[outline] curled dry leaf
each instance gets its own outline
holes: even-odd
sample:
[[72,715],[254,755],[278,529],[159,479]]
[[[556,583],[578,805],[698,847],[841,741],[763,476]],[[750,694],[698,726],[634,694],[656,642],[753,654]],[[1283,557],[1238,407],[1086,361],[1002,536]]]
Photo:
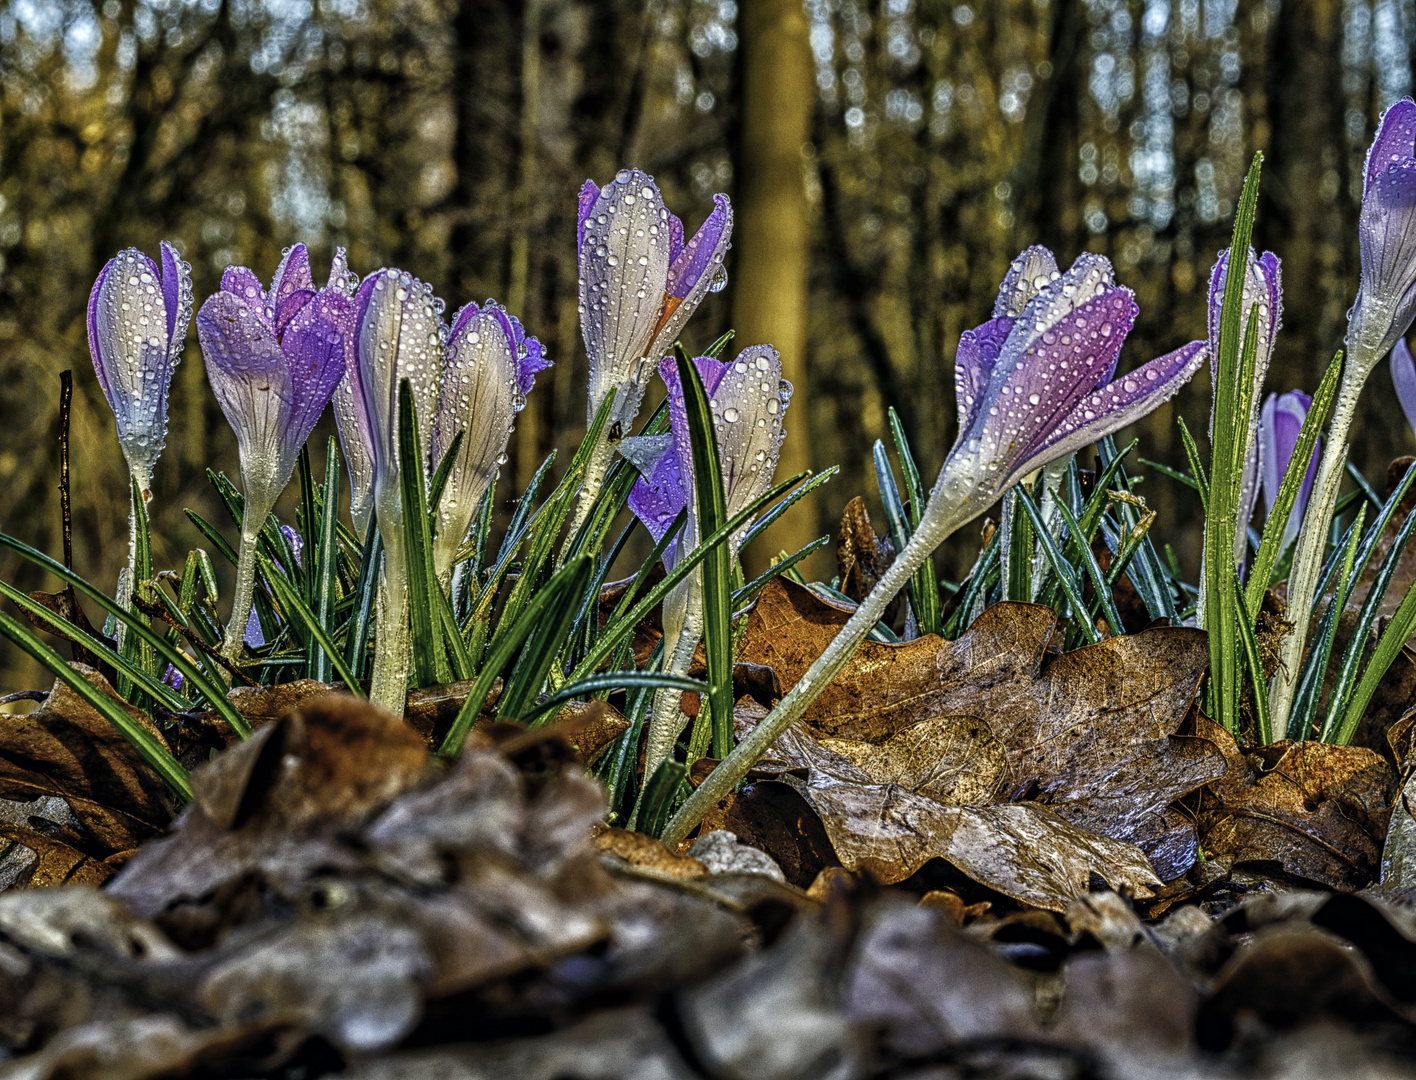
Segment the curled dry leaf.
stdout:
[[[1224,773],[1224,758],[1208,740],[1176,736],[1209,658],[1203,633],[1169,626],[1113,639],[1063,655],[1043,668],[1044,651],[1055,627],[1055,614],[1041,606],[1004,603],[990,608],[955,642],[929,636],[904,644],[867,643],[805,713],[798,729],[797,751],[823,770],[840,772],[820,751],[847,761],[874,783],[891,783],[951,803],[1028,799],[1045,805],[1064,819],[1105,836],[1139,845],[1163,880],[1178,877],[1194,863],[1197,847],[1194,824],[1171,803]],[[750,618],[743,656],[775,667],[785,687],[795,684],[849,616],[797,584],[779,579],[769,584]]]
[[0,822],[0,839],[20,844],[34,853],[35,858],[13,881],[11,887],[36,888],[67,884],[100,886],[113,876],[114,870],[100,861],[94,859],[60,840],[30,828]]
[[[1228,733],[1202,716],[1196,730],[1223,750],[1230,767],[1224,777],[1210,785],[1201,805],[1199,823],[1206,853],[1233,857],[1237,863],[1278,863],[1287,874],[1338,889],[1357,889],[1376,879],[1389,817],[1388,801],[1393,787],[1392,769],[1382,757],[1369,749],[1312,742],[1279,742],[1246,760]],[[1249,761],[1262,765],[1257,776]]]
[[[87,854],[103,857],[138,846],[142,841],[158,836],[172,819],[175,807],[163,783],[111,724],[61,681],[57,681],[43,707],[26,715],[7,716],[0,730],[0,798],[23,802],[54,795],[67,801],[93,847]],[[95,669],[74,665],[87,680],[105,694],[121,702],[111,685]],[[127,713],[165,745],[164,737],[146,714],[123,703]]]
[[1024,803],[974,807],[945,805],[894,785],[874,785],[842,780],[813,768],[805,782],[791,775],[785,778],[818,813],[844,868],[865,871],[887,884],[905,879],[934,857],[946,860],[971,878],[1025,904],[1056,911],[1089,892],[1094,875],[1113,887],[1146,898],[1160,884],[1144,854],[1132,844],[1110,839],[1070,823],[1040,804]]
[[895,558],[894,546],[888,537],[877,535],[863,499],[858,495],[848,503],[843,512],[838,532],[836,554],[841,591],[859,603],[871,591]]

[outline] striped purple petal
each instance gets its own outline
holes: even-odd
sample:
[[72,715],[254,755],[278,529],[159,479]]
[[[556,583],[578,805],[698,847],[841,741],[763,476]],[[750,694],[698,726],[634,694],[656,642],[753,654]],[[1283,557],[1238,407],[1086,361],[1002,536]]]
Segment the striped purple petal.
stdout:
[[1391,375],[1398,401],[1412,431],[1416,434],[1416,364],[1403,336],[1398,339],[1392,350],[1390,362]]
[[[732,208],[726,196],[715,195],[715,208],[698,231],[675,251],[666,282],[663,314],[650,349],[650,356],[669,350],[686,323],[708,292],[721,289],[726,281],[723,264],[730,242],[733,220]],[[681,238],[682,225],[671,215],[671,238],[675,230]]]
[[962,335],[955,355],[955,383],[959,428],[960,432],[968,430],[991,377],[994,366],[1015,320],[1008,316],[993,319]]

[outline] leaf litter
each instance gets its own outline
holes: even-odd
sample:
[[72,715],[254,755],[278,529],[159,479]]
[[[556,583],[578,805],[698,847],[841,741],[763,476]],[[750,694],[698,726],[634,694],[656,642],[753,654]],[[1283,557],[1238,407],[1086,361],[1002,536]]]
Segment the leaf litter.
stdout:
[[[482,715],[461,759],[445,765],[429,753],[467,695],[466,683],[415,692],[403,721],[310,681],[231,692],[256,734],[231,746],[214,716],[180,716],[166,732],[194,771],[195,802],[181,811],[99,716],[59,683],[36,712],[5,719],[0,769],[0,838],[32,856],[0,901],[0,1078],[282,1077],[667,1078],[1410,1075],[1416,1040],[1416,876],[1396,825],[1412,817],[1396,794],[1410,773],[1411,720],[1393,726],[1382,749],[1295,743],[1243,749],[1195,707],[1208,652],[1197,631],[1163,626],[1059,655],[1054,613],[1030,604],[996,604],[958,638],[869,644],[680,851],[605,822],[604,792],[584,771],[629,725],[610,701],[574,705],[532,733]],[[753,608],[735,675],[737,733],[749,731],[819,652],[849,612],[780,577]]]

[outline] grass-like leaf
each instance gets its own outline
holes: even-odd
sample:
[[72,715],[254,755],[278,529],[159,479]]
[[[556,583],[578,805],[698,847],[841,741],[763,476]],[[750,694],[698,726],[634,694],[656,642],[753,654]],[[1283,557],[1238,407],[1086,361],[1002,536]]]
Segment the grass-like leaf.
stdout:
[[[1102,614],[1106,619],[1113,634],[1124,634],[1126,631],[1114,601],[1111,587],[1097,560],[1089,542],[1083,541],[1079,545],[1083,564],[1090,578]],[[1065,500],[1058,499],[1056,505],[1068,528],[1079,538],[1083,537],[1082,527],[1066,504]]]
[[1258,745],[1265,746],[1273,742],[1272,720],[1269,707],[1267,685],[1255,632],[1255,621],[1236,575],[1234,579],[1235,601],[1240,616],[1237,621],[1238,634],[1253,694],[1255,727]]
[[[909,523],[911,535],[918,524],[926,502],[927,496],[902,423],[893,405],[886,411],[901,470],[905,494],[908,498]],[[923,563],[911,580],[911,599],[921,634],[940,634],[942,627],[942,605],[940,601],[939,584],[933,560],[929,558]]]
[[[315,581],[314,604],[315,621],[328,630],[332,629],[338,577],[337,512],[339,489],[339,464],[336,439],[330,437],[327,447],[322,505],[319,509],[317,543],[306,548],[311,563],[309,577]],[[316,642],[309,650],[309,677],[322,682],[330,681],[333,665],[329,654]]]
[[424,686],[452,682],[452,673],[446,650],[437,595],[439,587],[432,556],[432,537],[421,441],[419,434],[417,413],[409,380],[400,380],[398,400],[398,428],[401,496],[410,624],[410,647],[415,685]]
[[1052,536],[1042,523],[1040,512],[1020,484],[1013,489],[1017,494],[1018,505],[1023,509],[1037,536],[1070,605],[1075,619],[1090,643],[1095,643],[1101,640],[1100,634],[1089,618],[1087,608],[1083,601],[1081,587],[1074,570]]
[[297,587],[271,563],[268,556],[258,550],[257,559],[258,565],[276,594],[276,598],[285,610],[287,621],[292,628],[298,628],[310,639],[316,641],[329,657],[337,675],[345,684],[351,694],[362,697],[363,693],[358,682],[325,629],[319,622],[300,594]]
[[577,555],[572,558],[546,587],[545,591],[555,594],[557,602],[545,609],[534,630],[525,639],[511,674],[497,703],[497,715],[504,720],[520,721],[535,701],[563,647],[574,620],[577,600],[584,592],[593,575],[594,561],[587,555]]
[[653,690],[662,688],[701,693],[708,691],[708,683],[683,676],[655,671],[624,670],[601,673],[567,684],[558,691],[526,710],[520,717],[520,722],[534,729],[545,722],[562,706],[578,699],[587,699],[595,695],[618,689],[629,690],[646,688]]
[[[733,735],[731,600],[731,552],[727,542],[713,545],[703,560],[704,639],[709,688],[706,700],[712,715],[712,756],[723,758],[733,747]],[[716,433],[708,398],[695,365],[680,344],[675,344],[675,357],[682,389],[692,452],[699,533],[705,535],[718,532],[727,517],[726,497]]]
[[662,833],[672,814],[679,791],[686,779],[687,769],[685,765],[675,760],[671,756],[662,762],[646,785],[638,827],[639,831],[656,838]]

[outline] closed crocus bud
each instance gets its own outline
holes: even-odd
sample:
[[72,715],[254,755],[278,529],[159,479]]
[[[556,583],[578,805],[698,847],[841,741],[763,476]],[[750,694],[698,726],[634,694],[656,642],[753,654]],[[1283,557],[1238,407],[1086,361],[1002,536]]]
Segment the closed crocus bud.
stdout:
[[206,300],[196,318],[210,384],[237,437],[245,501],[233,612],[223,648],[229,659],[239,655],[253,597],[255,542],[265,520],[292,473],[300,451],[344,373],[346,345],[353,332],[354,306],[349,296],[339,289],[314,290],[303,244],[289,252],[269,290],[262,289],[256,276],[245,267],[228,267],[220,291]]
[[160,245],[161,267],[137,249],[127,249],[106,264],[93,286],[88,309],[88,336],[96,374],[116,418],[118,437],[131,473],[146,498],[150,498],[153,469],[166,441],[168,394],[173,372],[179,362],[193,307],[190,270],[169,242]]
[[1383,115],[1365,163],[1363,193],[1359,223],[1360,284],[1356,300],[1349,315],[1348,342],[1349,362],[1363,366],[1363,377],[1403,337],[1416,315],[1416,104],[1406,98],[1392,105]]
[[[344,376],[337,385],[331,400],[335,415],[340,444],[350,479],[350,513],[357,534],[362,541],[366,536],[372,512],[374,477],[373,454],[373,434],[359,385],[357,369],[358,358],[356,337],[352,333],[346,342]],[[349,270],[344,249],[339,247],[335,254],[327,287],[353,296],[359,284],[357,276]]]
[[506,451],[516,414],[523,408],[537,372],[550,366],[537,339],[526,335],[519,321],[491,299],[483,305],[468,304],[456,315],[448,341],[428,459],[430,472],[439,466],[459,431],[464,435],[438,507],[437,533],[433,547],[435,567],[443,579],[450,572],[456,552],[466,538],[478,505],[500,466],[506,461]]

